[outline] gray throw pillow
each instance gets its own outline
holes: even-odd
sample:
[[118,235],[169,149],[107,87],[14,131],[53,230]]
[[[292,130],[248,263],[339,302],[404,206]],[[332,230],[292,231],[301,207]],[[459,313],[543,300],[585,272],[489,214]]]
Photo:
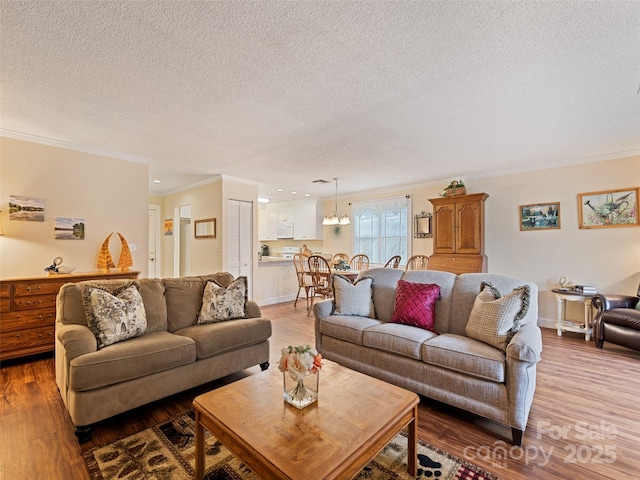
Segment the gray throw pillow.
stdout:
[[334,293],[333,300],[333,314],[342,315],[351,315],[375,318],[375,312],[372,297],[372,293],[373,277],[363,277],[355,283],[340,275],[333,275],[333,289]]

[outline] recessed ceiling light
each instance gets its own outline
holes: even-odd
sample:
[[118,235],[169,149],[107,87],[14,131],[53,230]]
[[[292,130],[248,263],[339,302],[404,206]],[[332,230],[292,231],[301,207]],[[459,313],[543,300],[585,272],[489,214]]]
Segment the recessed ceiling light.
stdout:
[[281,188],[278,188],[277,190],[278,192],[282,192],[285,190]]
[[270,201],[270,199],[266,197],[257,197],[258,204],[259,203],[269,203]]
[[308,193],[305,193],[304,196],[307,197],[312,196]]
[[292,191],[291,194],[293,195],[297,195],[298,192],[296,191]]
[[153,180],[153,183],[158,184],[162,183],[160,182],[162,181],[155,179],[157,180]]

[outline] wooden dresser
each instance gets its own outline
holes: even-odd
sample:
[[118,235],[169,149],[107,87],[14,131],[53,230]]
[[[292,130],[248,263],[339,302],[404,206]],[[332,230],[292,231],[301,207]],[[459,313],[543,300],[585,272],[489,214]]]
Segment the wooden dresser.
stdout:
[[449,271],[457,274],[487,272],[487,259],[484,253],[484,203],[489,194],[483,193],[438,198],[429,200],[433,205],[434,230],[433,234],[434,242],[434,253],[429,259],[428,268],[432,270]]
[[54,332],[56,313],[56,298],[60,287],[66,283],[102,279],[136,279],[140,272],[136,271],[121,272],[117,271],[107,272],[96,271],[80,273],[48,275],[0,280],[0,361],[40,353],[52,351],[54,347]]

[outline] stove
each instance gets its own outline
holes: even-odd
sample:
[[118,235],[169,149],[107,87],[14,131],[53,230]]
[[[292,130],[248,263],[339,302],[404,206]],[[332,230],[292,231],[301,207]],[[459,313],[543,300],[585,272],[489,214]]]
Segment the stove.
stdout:
[[292,260],[294,255],[300,253],[300,247],[283,247],[282,250],[282,259],[285,260]]

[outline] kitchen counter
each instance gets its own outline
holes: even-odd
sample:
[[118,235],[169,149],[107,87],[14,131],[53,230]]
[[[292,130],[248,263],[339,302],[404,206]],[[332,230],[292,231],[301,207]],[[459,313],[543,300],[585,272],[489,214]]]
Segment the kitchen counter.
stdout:
[[269,264],[273,263],[282,264],[292,264],[292,260],[288,260],[284,259],[280,256],[264,256],[260,259],[259,260],[258,264]]

